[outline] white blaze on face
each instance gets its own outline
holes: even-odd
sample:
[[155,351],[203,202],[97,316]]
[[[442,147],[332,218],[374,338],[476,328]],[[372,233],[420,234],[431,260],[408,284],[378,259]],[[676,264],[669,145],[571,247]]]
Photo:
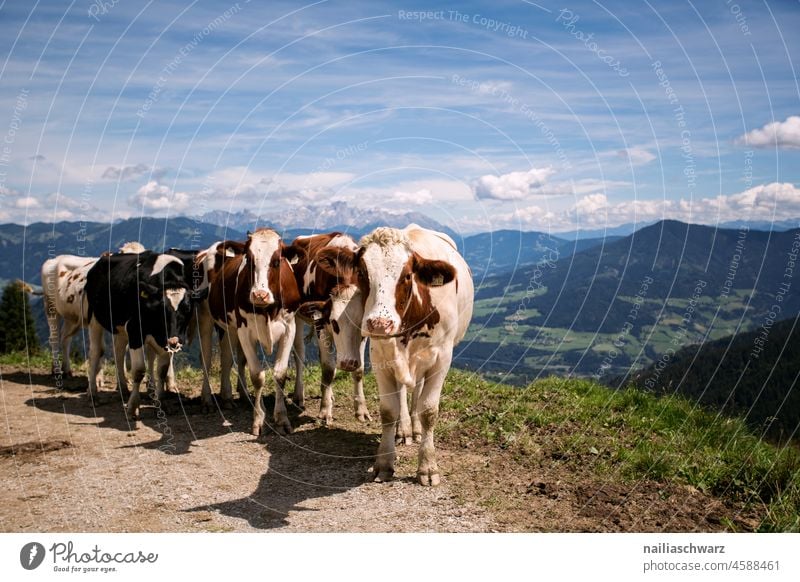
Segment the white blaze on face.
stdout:
[[402,271],[411,256],[404,244],[393,244],[382,246],[375,244],[369,244],[362,256],[367,271],[370,289],[365,303],[363,323],[363,328],[366,329],[368,320],[390,320],[394,325],[394,331],[399,330],[400,326],[401,316],[396,305],[396,288]]
[[274,301],[273,296],[269,288],[269,279],[268,279],[270,264],[272,258],[280,246],[280,238],[278,234],[273,231],[265,230],[257,231],[250,236],[250,251],[253,257],[253,264],[251,268],[254,270],[254,275],[253,286],[251,290],[251,294],[265,292],[267,297],[266,303],[270,303]]
[[360,346],[362,339],[361,327],[363,318],[364,310],[360,291],[357,286],[351,285],[331,295],[331,312],[329,317],[333,331],[334,344],[336,349],[337,365],[345,361],[360,361]]
[[186,295],[186,289],[182,288],[176,289],[167,289],[165,292],[167,299],[169,303],[172,307],[174,311],[178,311],[179,306],[184,299]]
[[176,257],[170,255],[164,254],[160,254],[157,258],[154,264],[153,269],[151,273],[151,277],[157,275],[163,271],[166,266],[173,262],[183,266],[182,261]]

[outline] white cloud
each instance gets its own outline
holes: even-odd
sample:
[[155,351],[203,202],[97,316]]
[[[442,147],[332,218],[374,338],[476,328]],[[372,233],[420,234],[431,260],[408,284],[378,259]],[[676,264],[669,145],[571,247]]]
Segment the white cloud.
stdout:
[[430,190],[426,188],[422,188],[413,192],[399,191],[392,192],[392,202],[404,204],[422,205],[433,202],[433,196]]
[[145,211],[158,212],[168,210],[172,212],[181,212],[189,207],[190,198],[188,194],[183,192],[179,192],[173,193],[170,188],[157,182],[158,181],[152,180],[137,190],[136,194],[129,199],[129,204],[134,207]]
[[485,175],[477,179],[474,185],[474,190],[478,199],[513,200],[521,200],[532,196],[553,194],[542,189],[548,180],[555,172],[551,167],[538,169],[534,168],[526,172],[513,172],[501,175]]
[[15,200],[15,207],[20,209],[31,208],[36,208],[40,206],[40,202],[37,198],[30,196],[22,197]]
[[760,129],[753,130],[737,138],[736,143],[753,147],[762,148],[774,147],[783,148],[796,149],[800,148],[800,116],[791,116],[782,122],[775,122],[769,123]]
[[739,193],[708,198],[668,200],[655,200],[649,199],[618,202],[610,202],[605,194],[596,192],[582,197],[568,208],[550,212],[537,206],[524,207],[493,217],[493,228],[510,227],[528,229],[572,230],[578,227],[591,228],[613,227],[629,223],[651,222],[663,219],[674,219],[686,222],[709,224],[738,220],[755,220],[764,221],[794,219],[800,216],[800,189],[789,183],[771,183],[757,186]]
[[20,195],[20,192],[12,188],[9,188],[5,186],[0,186],[0,197],[15,197]]
[[646,164],[656,159],[655,155],[649,151],[641,147],[633,147],[617,151],[617,155],[623,158],[628,159],[633,166],[638,166]]

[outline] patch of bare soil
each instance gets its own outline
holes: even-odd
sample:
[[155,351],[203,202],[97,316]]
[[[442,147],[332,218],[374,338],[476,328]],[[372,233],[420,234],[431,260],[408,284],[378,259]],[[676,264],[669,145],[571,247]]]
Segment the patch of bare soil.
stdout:
[[[380,484],[370,482],[370,469],[379,440],[380,423],[360,424],[352,416],[346,378],[337,386],[336,423],[328,428],[315,421],[319,398],[308,399],[306,411],[292,410],[294,433],[286,438],[270,432],[261,442],[250,435],[251,406],[243,402],[236,408],[202,415],[197,399],[168,395],[161,409],[145,403],[138,428],[127,421],[120,396],[107,388],[94,403],[85,394],[55,389],[44,371],[3,370],[0,405],[4,428],[0,442],[0,469],[4,477],[0,495],[0,530],[7,532],[38,531],[137,531],[186,532],[201,531],[360,532],[612,531],[710,531],[723,529],[728,518],[748,530],[755,526],[738,512],[699,492],[655,483],[639,483],[629,486],[594,481],[575,467],[553,459],[532,469],[499,449],[464,448],[456,444],[437,443],[443,482],[439,488],[424,488],[415,483],[417,446],[400,447],[395,482]],[[376,394],[367,394],[372,418],[379,418]],[[318,386],[307,386],[307,393],[318,394]],[[190,393],[195,387],[181,386],[182,393]]]

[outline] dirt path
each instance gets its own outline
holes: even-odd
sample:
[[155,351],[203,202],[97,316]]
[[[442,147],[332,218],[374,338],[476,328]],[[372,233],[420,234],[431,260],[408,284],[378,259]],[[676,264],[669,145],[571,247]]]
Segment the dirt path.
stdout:
[[[0,491],[0,528],[4,531],[259,531],[268,530],[314,532],[347,531],[492,531],[493,517],[475,504],[457,501],[447,484],[431,490],[414,484],[416,446],[401,448],[397,480],[389,484],[367,483],[368,471],[378,444],[378,422],[359,426],[340,405],[336,412],[343,422],[331,429],[317,425],[310,416],[294,416],[295,433],[287,438],[272,434],[260,443],[247,433],[251,413],[243,407],[202,416],[193,401],[182,410],[178,399],[165,400],[175,410],[160,418],[153,407],[143,407],[140,428],[131,431],[118,398],[113,392],[101,392],[101,404],[93,408],[85,395],[48,388],[49,378],[20,371],[3,374],[1,410],[4,425],[0,449],[0,467],[5,485]],[[442,450],[442,464],[447,467],[452,454]],[[310,400],[309,413],[318,405],[318,400]]]
[[[308,399],[306,412],[290,410],[295,433],[286,438],[270,432],[260,443],[249,434],[251,410],[248,406],[201,415],[199,400],[168,395],[163,406],[169,413],[157,415],[155,407],[143,405],[140,426],[136,430],[128,424],[119,395],[106,388],[95,407],[81,391],[56,390],[43,370],[30,375],[26,370],[3,369],[0,396],[0,466],[4,485],[0,490],[0,531],[133,531],[190,532],[195,531],[366,532],[607,531],[716,531],[736,524],[735,529],[752,530],[759,522],[749,514],[690,488],[642,480],[629,484],[593,473],[590,460],[567,460],[547,448],[545,439],[538,459],[520,459],[500,448],[460,444],[457,438],[437,438],[437,451],[443,482],[439,488],[424,488],[415,483],[417,446],[399,447],[396,480],[385,485],[369,482],[369,472],[379,440],[379,423],[359,424],[349,408],[349,379],[336,380],[335,427],[322,427],[314,418],[320,399]],[[372,418],[378,418],[377,396],[370,390],[367,395]],[[196,391],[196,380],[179,384],[183,395]],[[67,387],[82,390],[85,376],[71,379]],[[307,393],[318,394],[318,386],[308,385]]]

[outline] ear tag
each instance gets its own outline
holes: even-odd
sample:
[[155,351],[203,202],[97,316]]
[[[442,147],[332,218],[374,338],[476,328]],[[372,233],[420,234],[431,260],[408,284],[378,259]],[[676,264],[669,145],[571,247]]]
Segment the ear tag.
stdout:
[[149,296],[144,290],[140,291],[140,297],[144,299],[148,299],[149,297]]
[[321,319],[322,318],[322,314],[318,311],[314,311],[312,315],[312,319],[315,321],[317,321]]
[[290,265],[298,264],[299,258],[298,256],[294,256],[291,260],[288,261]]
[[444,277],[441,275],[437,275],[432,279],[431,286],[437,287],[439,286],[443,286],[444,284]]

